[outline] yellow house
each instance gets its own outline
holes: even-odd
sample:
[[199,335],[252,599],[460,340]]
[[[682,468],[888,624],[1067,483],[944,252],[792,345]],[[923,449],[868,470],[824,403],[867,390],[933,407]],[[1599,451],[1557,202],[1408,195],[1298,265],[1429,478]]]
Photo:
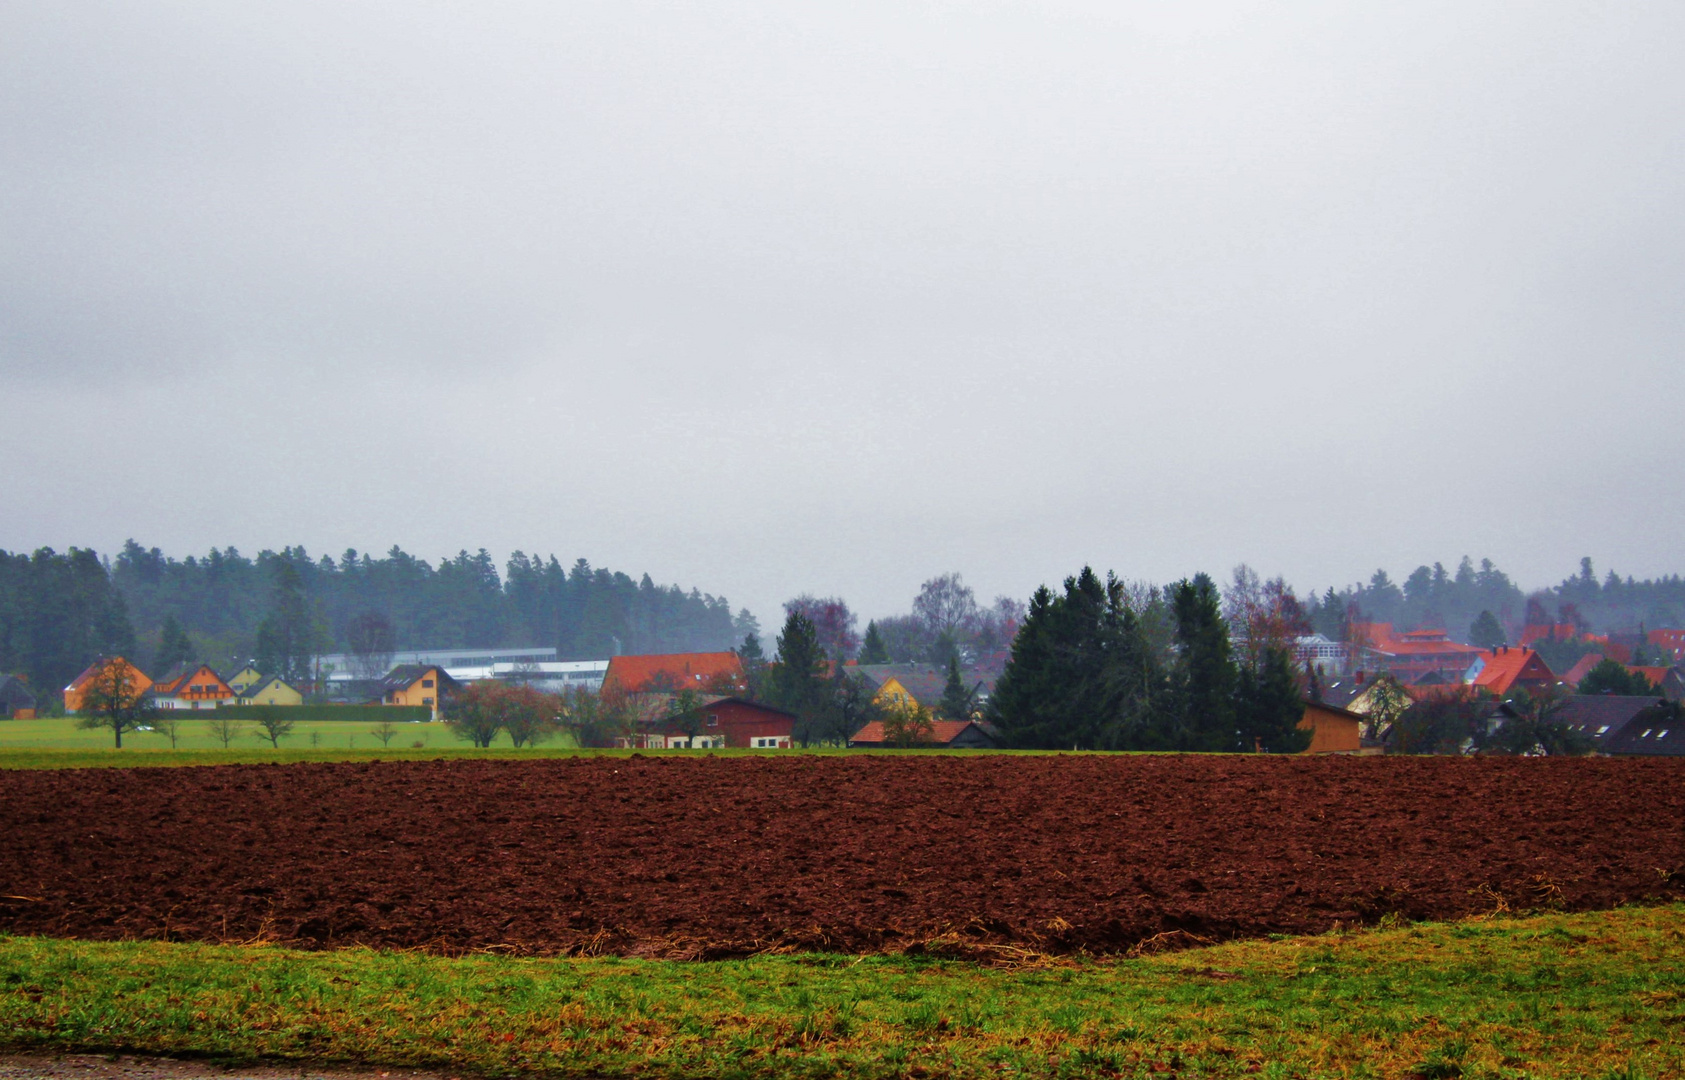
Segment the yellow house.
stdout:
[[[934,710],[940,703],[945,692],[947,677],[945,671],[927,665],[858,665],[849,669],[865,680],[873,689],[872,701],[882,708],[895,709],[918,705]],[[994,678],[983,671],[965,670],[962,674],[963,681],[976,695],[979,708],[974,716],[980,718],[982,705],[993,690]]]
[[278,705],[295,706],[304,704],[302,693],[278,678],[268,677],[245,689],[237,691],[237,703],[243,705]]
[[266,677],[253,666],[249,664],[239,672],[226,680],[228,686],[238,695],[243,695],[248,688],[253,687],[264,681]]
[[420,706],[431,708],[433,719],[438,720],[443,696],[458,688],[459,684],[438,666],[409,664],[396,666],[382,681],[380,705]]

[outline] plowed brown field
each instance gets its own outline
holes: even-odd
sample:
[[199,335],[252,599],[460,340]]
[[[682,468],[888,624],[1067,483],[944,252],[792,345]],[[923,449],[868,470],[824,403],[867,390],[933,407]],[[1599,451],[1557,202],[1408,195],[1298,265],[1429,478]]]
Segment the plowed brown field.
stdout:
[[1680,893],[1685,877],[1685,761],[1207,757],[785,757],[578,759],[2,772],[0,786],[0,930],[58,936],[276,940],[304,944],[716,956],[790,947],[859,952],[925,946],[1121,951],[1142,942],[1312,931],[1395,912],[1412,917],[1451,917],[1509,906],[1597,907]]

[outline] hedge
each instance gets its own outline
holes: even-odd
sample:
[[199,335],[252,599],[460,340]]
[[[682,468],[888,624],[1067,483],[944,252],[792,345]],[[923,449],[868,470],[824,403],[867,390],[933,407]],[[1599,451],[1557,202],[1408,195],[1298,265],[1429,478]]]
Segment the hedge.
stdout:
[[432,719],[432,709],[426,706],[340,705],[223,705],[216,710],[216,716],[233,719],[257,720],[270,717],[293,721],[345,721],[367,723],[428,721]]

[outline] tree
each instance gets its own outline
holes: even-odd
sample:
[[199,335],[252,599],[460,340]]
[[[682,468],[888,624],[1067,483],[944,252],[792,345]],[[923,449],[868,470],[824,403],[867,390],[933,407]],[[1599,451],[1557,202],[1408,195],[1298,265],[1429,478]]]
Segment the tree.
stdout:
[[270,611],[258,625],[256,640],[256,666],[265,673],[301,686],[313,681],[312,662],[326,636],[325,630],[313,616],[308,602],[298,559],[288,553],[273,560],[271,567],[272,582]]
[[225,749],[229,748],[233,740],[243,733],[244,725],[241,720],[214,714],[206,720],[208,731],[210,735],[220,741]]
[[499,701],[500,685],[494,680],[481,680],[472,683],[446,701],[444,707],[445,725],[457,738],[468,741],[476,748],[489,747],[502,727],[502,718]]
[[1304,715],[1304,704],[1299,691],[1291,654],[1279,647],[1267,648],[1256,665],[1242,668],[1237,679],[1236,716],[1240,749],[1272,753],[1300,753],[1309,746],[1313,731],[1297,727]]
[[931,651],[925,658],[933,662],[944,662],[948,653],[957,652],[970,641],[977,628],[979,617],[974,591],[963,583],[960,573],[948,573],[926,581],[913,601],[913,617],[918,621]]
[[859,663],[863,665],[878,665],[890,663],[889,653],[875,621],[869,621],[858,658]]
[[509,736],[515,748],[537,744],[549,738],[557,728],[558,702],[553,695],[543,693],[530,686],[497,683],[494,700],[496,715],[501,727]]
[[295,726],[294,721],[284,718],[284,714],[275,711],[271,708],[262,708],[255,721],[260,730],[257,734],[257,738],[267,738],[274,748],[278,748],[279,740],[284,737],[288,737]]
[[678,727],[682,734],[686,737],[688,746],[695,747],[695,740],[705,731],[705,720],[701,695],[690,689],[683,689],[672,695],[667,706],[667,721]]
[[159,710],[151,722],[151,727],[154,732],[163,735],[168,738],[172,749],[178,748],[178,742],[180,731],[180,720],[174,714],[174,710]]
[[1507,645],[1507,638],[1502,626],[1490,610],[1482,610],[1480,614],[1471,627],[1469,633],[1469,643],[1487,649],[1494,649]]
[[1411,754],[1458,754],[1475,745],[1482,738],[1496,703],[1487,693],[1469,686],[1447,687],[1405,709],[1392,726],[1389,736],[1389,752]]
[[860,640],[853,630],[858,618],[841,598],[833,597],[818,598],[805,593],[784,603],[786,614],[799,612],[813,623],[820,644],[829,658],[840,661],[850,658],[860,646]]
[[936,710],[937,714],[948,720],[962,721],[971,719],[976,708],[977,690],[975,685],[968,688],[962,677],[957,657],[949,657],[947,679],[943,694]]
[[1220,613],[1217,590],[1210,576],[1202,573],[1175,585],[1172,595],[1180,660],[1174,681],[1180,722],[1179,741],[1182,749],[1200,751],[1222,751],[1240,748],[1235,711],[1237,672],[1232,659],[1227,626]]
[[843,665],[835,665],[828,689],[824,725],[820,735],[823,741],[845,746],[848,740],[870,722],[882,719],[884,712],[875,699],[875,689],[858,673]]
[[357,616],[347,625],[346,638],[353,676],[358,680],[367,683],[379,682],[390,670],[396,651],[396,632],[389,618],[378,612],[366,611]]
[[161,676],[178,666],[195,660],[194,648],[184,628],[173,613],[166,617],[160,632],[160,643],[153,661],[154,670]]
[[1507,716],[1494,732],[1477,734],[1476,742],[1483,749],[1524,756],[1575,756],[1590,753],[1594,744],[1590,736],[1563,721],[1562,712],[1566,705],[1566,695],[1555,686],[1533,690],[1519,689],[1506,702]]
[[[379,739],[383,747],[388,746],[391,740],[398,732],[396,725],[389,721],[383,720],[370,730],[370,733]],[[314,737],[318,733],[312,732],[313,740],[312,745],[315,745]]]
[[116,748],[121,749],[123,734],[149,725],[159,710],[141,687],[137,670],[120,657],[96,661],[95,669],[84,689],[79,727],[86,730],[107,729],[113,733]]
[[825,674],[829,665],[814,624],[799,611],[791,611],[777,640],[776,664],[769,680],[770,703],[796,714],[795,737],[805,747],[816,738],[825,706]]
[[634,713],[630,696],[609,685],[598,694],[579,688],[567,690],[559,698],[557,707],[560,725],[570,733],[578,747],[610,747],[632,731]]
[[1374,739],[1383,736],[1413,702],[1402,685],[1391,674],[1383,673],[1375,678],[1368,695],[1368,702],[1363,737]]
[[1641,671],[1633,671],[1616,661],[1606,658],[1588,672],[1576,687],[1578,694],[1641,695],[1659,695],[1659,690]]
[[915,702],[905,702],[888,709],[883,719],[884,742],[891,747],[908,748],[931,743],[934,733],[934,724],[930,710]]

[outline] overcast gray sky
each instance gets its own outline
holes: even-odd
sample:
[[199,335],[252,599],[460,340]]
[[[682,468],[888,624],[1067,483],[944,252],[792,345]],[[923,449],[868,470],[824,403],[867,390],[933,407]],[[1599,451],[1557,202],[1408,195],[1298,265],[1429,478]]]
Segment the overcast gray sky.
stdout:
[[1022,595],[1087,563],[1158,581],[1245,562],[1309,588],[1487,554],[1527,585],[1556,582],[1584,555],[1638,576],[1682,570],[1681,402],[1685,399],[1685,4],[1671,3],[802,3],[53,3],[0,5],[0,548],[116,546],[129,536],[179,555],[216,546],[405,549],[434,558],[463,547],[550,552],[723,593],[769,621],[789,594],[840,593],[867,615],[903,610],[922,579],[957,568],[983,595]]

